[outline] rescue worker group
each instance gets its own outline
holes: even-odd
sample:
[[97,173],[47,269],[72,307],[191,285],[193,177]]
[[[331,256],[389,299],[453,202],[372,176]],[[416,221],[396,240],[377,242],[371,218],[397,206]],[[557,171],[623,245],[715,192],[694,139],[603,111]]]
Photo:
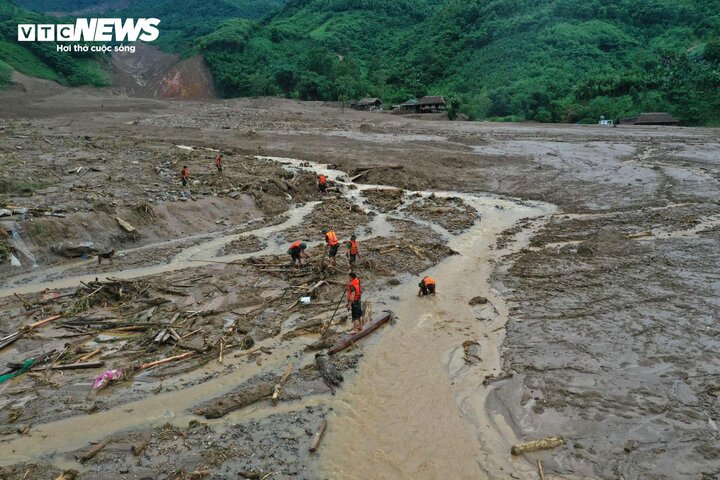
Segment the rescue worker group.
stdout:
[[[347,303],[346,308],[350,311],[353,324],[352,333],[357,333],[363,330],[362,318],[364,314],[361,301],[362,295],[361,281],[354,269],[360,256],[358,243],[356,235],[352,235],[345,244],[349,270],[349,282],[347,286]],[[330,265],[337,268],[336,259],[341,244],[335,232],[328,228],[323,228],[321,232],[324,236],[325,244],[324,255],[328,256]],[[291,258],[291,265],[296,268],[300,268],[303,264],[303,258],[307,261],[309,257],[305,252],[307,245],[304,241],[297,241],[291,244],[287,252]],[[419,282],[418,296],[436,295],[436,280],[426,275]],[[327,193],[329,180],[325,174],[319,174],[317,183],[318,191],[323,194]],[[187,166],[183,166],[180,175],[182,186],[186,187],[189,183],[189,171]],[[222,155],[218,154],[215,159],[215,166],[220,174],[223,170],[223,160]]]

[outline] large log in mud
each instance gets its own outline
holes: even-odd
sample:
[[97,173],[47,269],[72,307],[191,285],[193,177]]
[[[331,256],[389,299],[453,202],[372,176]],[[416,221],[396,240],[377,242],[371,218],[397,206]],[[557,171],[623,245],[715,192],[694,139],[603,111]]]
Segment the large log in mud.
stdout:
[[383,311],[379,317],[368,324],[365,327],[361,332],[349,335],[340,339],[333,347],[328,350],[328,354],[332,355],[341,351],[351,346],[358,341],[372,333],[380,327],[393,319],[394,315],[392,311]]
[[208,419],[220,418],[231,412],[265,399],[270,399],[275,391],[275,386],[280,382],[280,377],[274,377],[256,385],[241,387],[225,396],[210,400],[194,410],[195,414],[203,416]]

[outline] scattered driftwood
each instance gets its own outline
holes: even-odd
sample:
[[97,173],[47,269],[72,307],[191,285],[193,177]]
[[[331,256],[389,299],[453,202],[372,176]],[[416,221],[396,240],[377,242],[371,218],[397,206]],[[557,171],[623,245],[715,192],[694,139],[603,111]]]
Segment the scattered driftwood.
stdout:
[[84,463],[96,456],[96,455],[110,443],[110,440],[105,440],[95,445],[86,451],[82,453],[76,454],[75,457],[80,463]]
[[392,164],[390,165],[373,165],[375,166],[367,165],[361,165],[354,168],[353,172],[365,172],[377,169],[388,170],[402,170],[405,166],[398,164]]
[[540,480],[546,480],[545,474],[544,471],[543,464],[542,460],[538,459],[537,462],[537,467]]
[[56,320],[62,317],[62,315],[54,315],[52,316],[24,327],[22,329],[12,333],[4,337],[0,338],[0,349],[5,348],[19,339],[27,332],[34,329],[51,322]]
[[19,294],[15,293],[13,295],[21,301],[25,309],[28,310],[32,308],[32,305],[31,305],[22,298]]
[[338,335],[335,331],[327,330],[323,332],[321,338],[315,342],[305,347],[305,351],[322,350],[332,348],[337,342],[339,338],[339,333]]
[[513,445],[510,452],[514,455],[518,455],[529,452],[552,449],[564,445],[565,441],[562,437],[557,437],[553,436],[542,439],[519,443]]
[[62,474],[58,476],[55,480],[75,480],[79,473],[77,470],[69,469],[71,470],[66,470],[62,472]]
[[62,315],[55,315],[40,321],[34,323],[29,326],[30,329],[34,329],[41,326],[53,321],[54,321],[62,317]]
[[389,311],[384,311],[377,319],[367,324],[361,332],[347,336],[338,341],[328,352],[329,356],[341,351],[351,346],[358,341],[367,336],[389,321],[393,319],[393,313]]
[[481,350],[481,345],[477,342],[468,340],[468,341],[463,342],[464,357],[465,363],[472,364],[483,361],[480,356]]
[[282,389],[287,382],[293,370],[293,365],[289,364],[279,382],[275,385],[273,394],[272,395],[272,402],[274,406],[276,404],[282,392]]
[[338,372],[336,367],[327,354],[319,352],[315,356],[315,363],[325,384],[330,388],[332,394],[335,395],[335,388],[340,386],[340,385],[344,379],[342,375]]
[[140,365],[139,369],[143,370],[156,367],[157,366],[189,358],[196,354],[194,353],[196,352],[190,351],[185,353],[171,357],[147,363]]
[[130,449],[132,454],[135,456],[140,456],[146,447],[149,443],[152,437],[148,436],[143,439],[137,442],[132,444]]
[[94,350],[89,353],[85,355],[84,355],[77,360],[80,362],[84,362],[88,360],[94,356],[99,354],[101,353],[101,349],[97,348],[99,349]]
[[91,361],[89,362],[81,362],[69,364],[51,365],[47,367],[37,368],[37,370],[47,369],[48,370],[75,370],[91,368],[97,368],[101,367],[105,365],[105,361]]
[[310,319],[297,325],[295,329],[287,332],[282,336],[282,340],[289,340],[295,337],[301,336],[306,334],[315,333],[319,332],[323,325],[323,319],[315,317],[317,318]]
[[270,381],[251,387],[246,388],[231,394],[211,400],[204,405],[196,409],[193,413],[203,416],[208,419],[220,418],[231,412],[252,404],[272,396],[275,390],[275,385],[279,383],[279,378],[276,377]]
[[511,372],[509,373],[505,373],[495,376],[497,375],[488,375],[483,379],[482,384],[485,386],[489,385],[495,382],[505,380],[513,377],[513,373]]
[[309,448],[309,452],[316,452],[322,439],[322,438],[327,426],[327,421],[324,417],[318,429],[313,436]]
[[134,233],[136,232],[136,228],[126,221],[119,217],[116,217],[116,220],[122,229],[129,233]]

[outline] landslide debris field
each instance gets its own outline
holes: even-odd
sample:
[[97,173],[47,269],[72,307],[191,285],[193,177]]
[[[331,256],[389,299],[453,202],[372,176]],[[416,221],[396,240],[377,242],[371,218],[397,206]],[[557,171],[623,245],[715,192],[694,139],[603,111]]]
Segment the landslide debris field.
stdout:
[[[269,99],[187,103],[132,99],[96,91],[39,88],[6,93],[0,113],[0,374],[18,375],[0,383],[0,479],[189,478],[317,479],[394,478],[536,478],[539,458],[549,479],[632,478],[712,479],[720,477],[720,355],[720,264],[717,251],[720,240],[720,132],[709,129],[518,125],[434,122],[347,111],[328,105]],[[362,280],[367,320],[395,317],[350,348],[328,355],[351,327],[342,298],[349,268],[343,245],[334,268],[323,255],[322,227],[334,228],[341,240],[358,235],[361,256],[356,269]],[[566,442],[552,449],[511,456],[512,444],[560,435]],[[310,261],[300,269],[289,269],[288,246],[297,239],[307,242]],[[417,281],[426,271],[439,281],[435,298],[417,299]],[[326,172],[336,188],[324,195],[316,191],[315,177]],[[315,453],[308,450],[324,421],[327,426]],[[191,183],[182,188],[178,171],[187,164]],[[225,156],[222,175],[212,165],[218,150]],[[107,371],[106,386],[93,390],[93,382]],[[98,265],[97,253],[116,253]]]

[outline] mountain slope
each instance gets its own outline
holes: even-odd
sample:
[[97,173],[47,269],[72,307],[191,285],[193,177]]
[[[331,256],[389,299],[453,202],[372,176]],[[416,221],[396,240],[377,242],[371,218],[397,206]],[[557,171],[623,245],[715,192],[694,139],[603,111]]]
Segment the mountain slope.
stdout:
[[461,98],[462,110],[476,118],[511,117],[548,121],[597,120],[601,114],[613,118],[646,110],[670,110],[688,124],[706,124],[720,121],[720,71],[716,56],[720,34],[720,0],[448,0],[444,1],[338,0],[294,0],[261,24],[229,20],[198,42],[214,72],[220,93],[227,96],[263,95],[281,93],[307,99],[330,99],[378,96],[391,103],[427,93],[444,94]]
[[[108,84],[108,79],[101,66],[101,59],[93,54],[76,54],[57,52],[55,43],[41,43],[35,42],[21,43],[17,42],[17,24],[22,23],[56,23],[55,19],[44,15],[23,10],[7,0],[0,0],[0,62],[26,75],[55,81],[70,86],[87,84],[100,86]],[[5,74],[5,82],[0,78],[0,83],[9,83],[9,74]],[[7,68],[0,67],[0,77]]]

